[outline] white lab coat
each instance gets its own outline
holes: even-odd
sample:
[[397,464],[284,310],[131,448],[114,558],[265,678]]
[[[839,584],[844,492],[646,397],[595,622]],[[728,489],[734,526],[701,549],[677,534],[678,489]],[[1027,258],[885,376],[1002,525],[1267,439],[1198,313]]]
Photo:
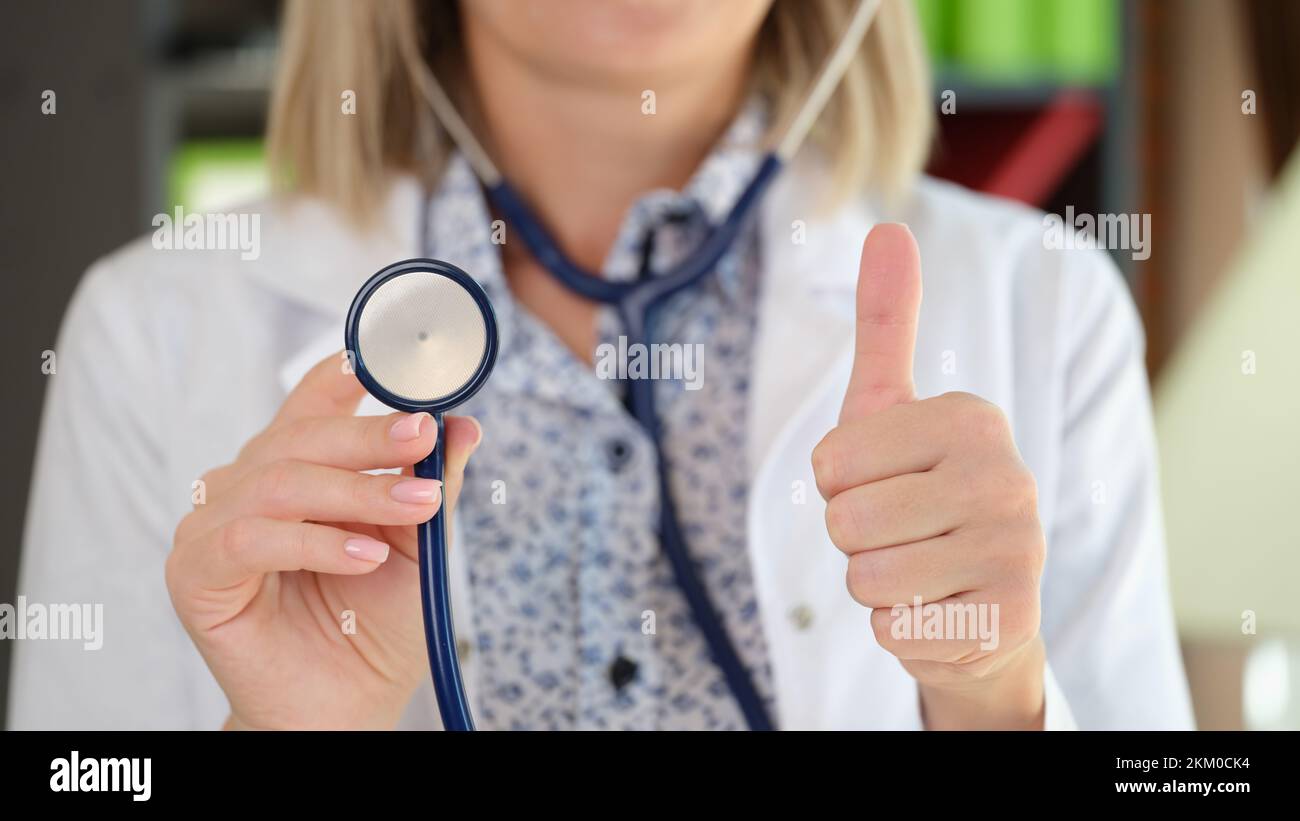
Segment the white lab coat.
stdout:
[[[1102,252],[1045,250],[1042,217],[1028,209],[925,179],[907,205],[890,213],[867,198],[823,215],[816,204],[827,178],[815,159],[803,159],[780,178],[762,207],[764,278],[751,401],[749,551],[775,682],[780,728],[919,728],[916,683],[873,639],[867,611],[845,592],[845,559],[828,540],[809,462],[813,445],[835,424],[851,361],[855,280],[862,239],[875,220],[907,221],[921,244],[925,289],[914,376],[921,397],[961,389],[994,401],[1010,416],[1021,453],[1037,478],[1048,552],[1042,587],[1048,727],[1186,728],[1192,720],[1170,608],[1141,331],[1123,282]],[[9,721],[14,728],[216,728],[226,717],[228,704],[173,614],[162,576],[174,526],[191,507],[191,483],[207,469],[227,462],[269,419],[307,366],[342,346],[342,319],[358,284],[384,264],[419,254],[415,230],[419,191],[414,181],[399,178],[387,198],[383,232],[362,236],[319,202],[263,204],[260,258],[244,262],[237,251],[157,251],[144,238],[92,266],[65,319],[45,411],[18,590],[31,602],[104,603],[104,646],[89,652],[77,641],[17,641]],[[438,727],[431,687],[423,687],[409,708],[403,726]],[[464,633],[473,606],[463,564],[453,559],[455,613]],[[477,689],[477,658],[463,660],[471,700]],[[386,411],[368,399],[361,413]]]

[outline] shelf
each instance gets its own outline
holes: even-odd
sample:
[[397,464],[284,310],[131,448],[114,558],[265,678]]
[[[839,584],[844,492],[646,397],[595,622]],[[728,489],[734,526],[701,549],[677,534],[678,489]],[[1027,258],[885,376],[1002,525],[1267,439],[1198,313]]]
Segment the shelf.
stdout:
[[960,114],[964,106],[979,109],[1019,108],[1040,108],[1052,103],[1064,92],[1068,92],[1106,97],[1110,95],[1112,88],[1109,84],[1081,82],[1060,81],[1047,77],[1033,79],[983,76],[949,68],[936,71],[934,83],[934,96],[937,104],[942,102],[944,92],[950,90],[956,93],[957,112]]

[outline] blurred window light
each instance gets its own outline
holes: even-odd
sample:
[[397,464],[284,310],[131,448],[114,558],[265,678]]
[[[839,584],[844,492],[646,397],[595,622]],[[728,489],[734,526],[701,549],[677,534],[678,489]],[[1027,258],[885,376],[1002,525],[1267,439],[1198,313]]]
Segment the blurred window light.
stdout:
[[169,210],[178,206],[187,211],[199,213],[220,210],[266,197],[270,189],[262,142],[254,139],[203,139],[184,142],[173,155],[169,172]]
[[1284,640],[1274,639],[1263,642],[1251,652],[1246,661],[1243,682],[1243,708],[1246,728],[1253,730],[1269,730],[1300,729],[1300,707],[1294,697],[1290,666],[1295,658]]

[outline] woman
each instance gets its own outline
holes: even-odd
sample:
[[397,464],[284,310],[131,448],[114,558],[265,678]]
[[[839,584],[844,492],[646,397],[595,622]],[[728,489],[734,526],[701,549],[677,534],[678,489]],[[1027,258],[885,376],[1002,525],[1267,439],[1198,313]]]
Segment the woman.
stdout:
[[[598,378],[592,359],[623,332],[615,314],[560,287],[490,210],[467,164],[435,125],[421,93],[429,66],[450,90],[492,156],[576,261],[613,279],[657,275],[681,258],[730,207],[759,162],[761,138],[797,104],[851,12],[846,0],[699,0],[352,4],[289,4],[269,140],[293,187],[261,208],[261,255],[247,262],[231,251],[163,252],[138,243],[95,265],[82,286],[63,329],[60,366],[43,432],[21,589],[30,599],[105,603],[105,649],[89,654],[54,642],[19,647],[12,713],[17,726],[234,727],[438,727],[421,638],[413,527],[445,503],[455,516],[456,616],[467,685],[480,726],[500,728],[739,728],[756,724],[720,671],[659,548],[655,446],[623,405],[621,383]],[[765,716],[777,728],[1186,727],[1191,724],[1168,600],[1140,330],[1121,281],[1102,253],[1046,250],[1039,215],[916,176],[928,145],[930,98],[913,12],[903,0],[887,0],[809,145],[766,196],[761,214],[707,279],[665,308],[661,339],[701,347],[705,371],[696,391],[679,379],[656,384],[669,484],[692,554]],[[446,486],[377,471],[411,465],[432,449],[435,430],[425,415],[383,414],[339,360],[341,319],[357,286],[382,265],[411,256],[443,257],[473,273],[499,312],[502,353],[490,383],[446,428]]]

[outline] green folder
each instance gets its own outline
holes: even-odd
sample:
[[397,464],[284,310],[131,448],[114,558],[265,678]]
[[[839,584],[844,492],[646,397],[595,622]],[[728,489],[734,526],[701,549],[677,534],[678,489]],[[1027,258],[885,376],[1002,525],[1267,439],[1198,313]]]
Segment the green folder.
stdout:
[[962,72],[974,77],[1008,81],[1029,78],[1039,74],[1040,50],[1037,44],[1035,8],[1041,0],[958,0],[952,7],[954,21],[954,61]]
[[1119,37],[1117,0],[915,0],[928,43],[938,65],[955,67],[960,73],[974,79],[1002,83],[1066,82],[1071,83],[1100,83],[1114,76]]
[[918,18],[932,64],[941,65],[949,61],[952,41],[951,32],[952,15],[949,0],[914,0]]
[[1113,76],[1118,50],[1117,0],[1041,0],[1044,18],[1044,35],[1042,39],[1045,61],[1058,79],[1074,82],[1104,82]]

